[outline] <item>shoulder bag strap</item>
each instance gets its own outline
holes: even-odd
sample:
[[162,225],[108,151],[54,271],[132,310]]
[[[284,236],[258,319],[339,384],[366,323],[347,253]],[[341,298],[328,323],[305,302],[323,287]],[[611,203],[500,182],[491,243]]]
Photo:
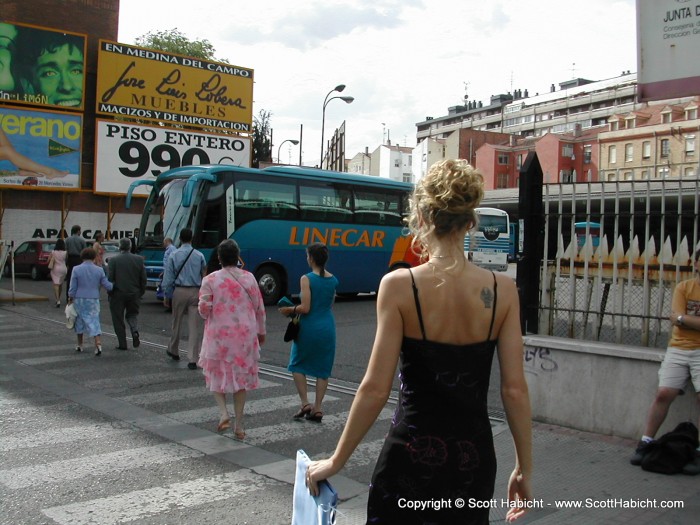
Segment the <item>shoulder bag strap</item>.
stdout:
[[180,274],[186,263],[189,258],[194,250],[192,247],[186,258],[178,270],[173,280],[173,284],[175,282],[177,278]]

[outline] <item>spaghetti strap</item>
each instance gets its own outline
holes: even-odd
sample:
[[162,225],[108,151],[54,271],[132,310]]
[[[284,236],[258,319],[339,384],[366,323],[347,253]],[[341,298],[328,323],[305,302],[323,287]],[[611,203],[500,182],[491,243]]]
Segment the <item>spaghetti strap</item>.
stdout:
[[497,304],[497,283],[495,274],[492,270],[492,273],[494,281],[494,299],[493,306],[492,317],[489,329],[489,333],[487,338],[487,342],[491,340],[492,331],[495,319],[496,310]]
[[411,276],[413,292],[418,318],[422,335],[424,340],[426,340],[426,335],[423,321],[421,308],[419,299],[418,292],[412,272],[413,271],[409,268],[409,272]]

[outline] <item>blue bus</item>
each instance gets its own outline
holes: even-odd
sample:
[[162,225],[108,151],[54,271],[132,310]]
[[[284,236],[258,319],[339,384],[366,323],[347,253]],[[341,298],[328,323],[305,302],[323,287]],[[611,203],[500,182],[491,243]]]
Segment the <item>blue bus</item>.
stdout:
[[591,238],[593,248],[598,248],[600,241],[600,230],[601,226],[600,223],[583,221],[585,222],[578,222],[574,223],[574,230],[577,241],[577,245],[579,249],[584,246],[588,235]]
[[394,268],[413,266],[417,261],[410,248],[410,237],[405,235],[403,218],[408,212],[408,197],[413,188],[411,184],[373,177],[291,166],[277,166],[261,169],[222,165],[199,165],[176,168],[163,172],[155,180],[132,182],[127,195],[127,208],[137,187],[148,184],[151,188],[141,220],[137,251],[145,257],[149,282],[152,286],[156,284],[162,271],[163,239],[169,236],[177,245],[180,230],[187,227],[194,231],[193,245],[207,257],[209,272],[218,269],[216,247],[224,239],[231,238],[239,242],[243,266],[256,276],[266,304],[275,304],[283,295],[299,294],[299,278],[308,271],[305,253],[306,246],[315,242],[324,242],[330,249],[330,269],[339,279],[338,293],[352,295],[362,292],[375,292],[383,275]]
[[464,243],[464,249],[472,263],[484,268],[497,271],[506,271],[508,267],[508,258],[514,243],[511,242],[511,231],[508,213],[496,208],[480,207],[475,209],[478,219],[478,227],[466,235]]

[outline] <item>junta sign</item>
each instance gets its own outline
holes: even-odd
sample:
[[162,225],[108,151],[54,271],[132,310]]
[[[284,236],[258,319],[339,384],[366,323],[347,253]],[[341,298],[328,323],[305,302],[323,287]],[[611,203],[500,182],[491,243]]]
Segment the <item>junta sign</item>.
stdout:
[[246,68],[101,40],[98,57],[97,92],[97,113],[174,123],[210,129],[222,129],[252,134],[253,70]]
[[[224,164],[249,167],[251,159],[251,142],[248,136],[201,133],[180,129],[135,125],[121,122],[98,120],[96,138],[95,193],[125,194],[130,184],[136,180],[152,180],[163,171],[182,166],[208,164]],[[149,190],[137,187],[136,194],[146,195]]]

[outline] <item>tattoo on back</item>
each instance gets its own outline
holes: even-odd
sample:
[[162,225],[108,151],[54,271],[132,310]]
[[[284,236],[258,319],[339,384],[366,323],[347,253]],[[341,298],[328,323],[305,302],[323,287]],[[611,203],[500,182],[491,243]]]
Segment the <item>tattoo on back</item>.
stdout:
[[481,294],[481,298],[483,302],[486,309],[491,309],[493,305],[493,297],[494,299],[493,293],[490,289],[486,287],[482,289]]

